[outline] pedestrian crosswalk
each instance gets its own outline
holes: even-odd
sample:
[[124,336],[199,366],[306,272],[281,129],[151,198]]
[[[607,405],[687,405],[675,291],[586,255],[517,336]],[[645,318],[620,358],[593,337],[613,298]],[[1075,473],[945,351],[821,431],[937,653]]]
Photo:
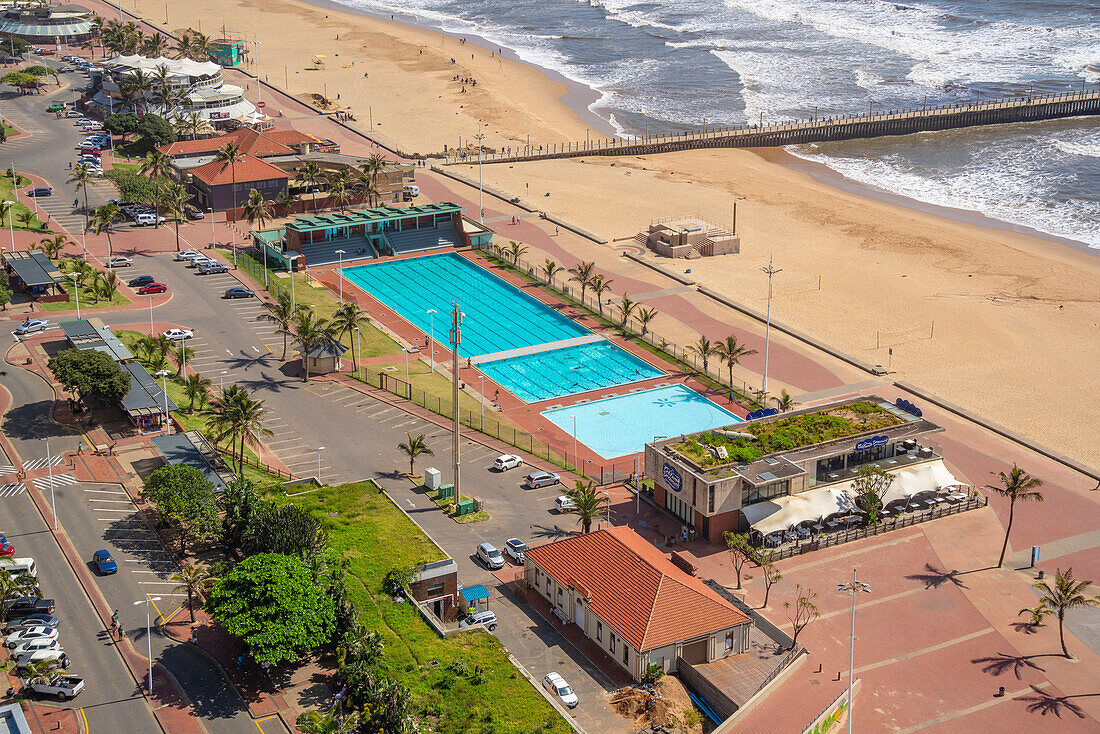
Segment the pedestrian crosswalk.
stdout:
[[59,455],[53,455],[48,461],[45,457],[28,461],[23,464],[23,469],[26,471],[30,471],[47,467],[48,466],[55,466],[63,462],[63,457]]
[[36,487],[41,490],[55,489],[64,486],[76,484],[79,481],[71,474],[60,474],[62,475],[46,476],[37,478],[33,480]]
[[12,465],[0,465],[0,476],[17,472],[18,468]]
[[26,489],[25,483],[21,482],[9,483],[0,485],[0,498],[15,496],[24,493]]

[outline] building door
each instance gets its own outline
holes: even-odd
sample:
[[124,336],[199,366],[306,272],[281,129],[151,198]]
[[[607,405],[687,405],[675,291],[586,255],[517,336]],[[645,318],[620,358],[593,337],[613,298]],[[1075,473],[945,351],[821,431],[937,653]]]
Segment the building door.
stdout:
[[707,662],[707,639],[703,639],[683,646],[681,656],[688,663],[694,665],[705,663]]
[[584,621],[584,608],[581,600],[577,599],[575,602],[574,622],[583,630],[585,628]]

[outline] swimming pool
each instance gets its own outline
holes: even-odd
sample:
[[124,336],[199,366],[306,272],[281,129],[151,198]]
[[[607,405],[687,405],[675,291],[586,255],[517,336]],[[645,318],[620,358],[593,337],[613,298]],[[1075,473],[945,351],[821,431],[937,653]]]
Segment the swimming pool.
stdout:
[[471,357],[589,335],[587,329],[457,254],[448,253],[371,264],[342,269],[343,275],[399,314],[426,334],[430,333],[432,319],[426,311],[434,308],[434,331],[438,347],[448,347],[451,305],[457,301],[465,316],[459,353],[463,357]]
[[670,437],[742,422],[740,418],[718,406],[685,386],[679,384],[586,403],[543,411],[541,414],[572,437],[576,416],[576,439],[603,458],[608,459],[643,451],[646,443],[659,436]]
[[640,359],[608,342],[601,341],[488,362],[479,365],[482,372],[522,400],[529,403],[625,384],[662,376],[664,373]]

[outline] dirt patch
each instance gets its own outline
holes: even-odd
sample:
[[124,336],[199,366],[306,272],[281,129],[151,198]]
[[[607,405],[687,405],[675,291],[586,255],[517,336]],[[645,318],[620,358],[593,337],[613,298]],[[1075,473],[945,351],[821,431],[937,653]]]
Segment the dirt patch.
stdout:
[[296,96],[303,102],[323,111],[334,111],[338,109],[342,109],[341,105],[336,104],[335,100],[318,93],[303,93]]
[[676,676],[665,676],[650,690],[631,686],[622,688],[614,694],[611,700],[612,707],[622,716],[631,721],[632,725],[639,729],[654,725],[661,725],[686,734],[703,734],[705,718],[691,701],[686,690]]

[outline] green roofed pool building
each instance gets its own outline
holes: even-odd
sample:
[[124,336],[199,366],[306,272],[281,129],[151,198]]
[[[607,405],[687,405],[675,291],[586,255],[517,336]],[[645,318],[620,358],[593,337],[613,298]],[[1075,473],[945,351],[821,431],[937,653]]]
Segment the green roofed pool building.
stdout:
[[645,475],[654,482],[654,501],[710,543],[724,543],[725,531],[754,531],[763,536],[801,523],[814,522],[851,512],[855,495],[851,485],[860,466],[873,463],[895,477],[883,502],[906,501],[918,494],[962,485],[943,464],[942,449],[927,442],[927,437],[944,429],[918,415],[920,411],[907,404],[904,408],[873,394],[796,411],[767,416],[697,433],[655,440],[645,446]]
[[253,242],[258,251],[265,254],[272,265],[292,270],[415,253],[431,250],[491,244],[492,231],[462,215],[463,208],[453,203],[442,202],[405,207],[382,206],[378,208],[316,214],[297,218],[277,229],[252,232]]

